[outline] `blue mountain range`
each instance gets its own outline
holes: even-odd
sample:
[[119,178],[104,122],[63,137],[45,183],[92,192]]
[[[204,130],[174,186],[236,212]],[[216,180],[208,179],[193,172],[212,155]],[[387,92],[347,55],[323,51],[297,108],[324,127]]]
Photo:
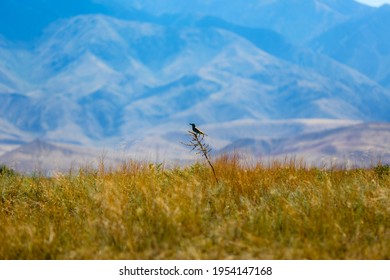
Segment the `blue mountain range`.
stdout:
[[[12,152],[12,148],[39,138],[49,142],[74,144],[84,147],[107,147],[115,149],[124,139],[128,149],[140,154],[154,150],[159,145],[165,145],[175,159],[181,158],[184,150],[178,146],[189,121],[207,128],[215,150],[238,149],[241,143],[264,147],[258,153],[286,150],[268,145],[287,145],[286,137],[303,143],[303,134],[325,138],[326,130],[334,134],[334,129],[372,123],[390,123],[390,54],[389,33],[390,5],[374,8],[349,0],[208,1],[204,0],[186,1],[139,1],[135,0],[47,1],[42,0],[24,1],[3,0],[0,4],[0,126],[0,155]],[[341,152],[335,139],[334,148],[326,150],[339,156]],[[293,151],[300,153],[306,149],[302,147]],[[220,128],[228,128],[230,133],[222,132]]]

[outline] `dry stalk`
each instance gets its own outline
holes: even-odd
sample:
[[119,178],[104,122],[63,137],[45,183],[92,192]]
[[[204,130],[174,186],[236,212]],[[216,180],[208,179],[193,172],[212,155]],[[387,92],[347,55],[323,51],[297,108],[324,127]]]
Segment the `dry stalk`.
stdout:
[[212,170],[215,179],[217,183],[219,182],[217,177],[216,174],[214,167],[211,162],[209,156],[211,149],[208,144],[204,141],[204,136],[206,135],[196,133],[191,131],[188,131],[188,133],[191,137],[191,139],[189,143],[182,143],[185,145],[189,147],[191,147],[191,151],[196,151],[196,153],[204,157],[208,163]]

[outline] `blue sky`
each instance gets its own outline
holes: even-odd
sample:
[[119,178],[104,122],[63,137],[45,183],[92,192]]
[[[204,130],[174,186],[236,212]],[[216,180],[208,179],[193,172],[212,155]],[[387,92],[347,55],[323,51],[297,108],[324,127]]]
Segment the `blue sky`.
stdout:
[[386,3],[386,4],[390,4],[390,0],[356,0],[356,1],[360,2],[373,6],[379,6]]

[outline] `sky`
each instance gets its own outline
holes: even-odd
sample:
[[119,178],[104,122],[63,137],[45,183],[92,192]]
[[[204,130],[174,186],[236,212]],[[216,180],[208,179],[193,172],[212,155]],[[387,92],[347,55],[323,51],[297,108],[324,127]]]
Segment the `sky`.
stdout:
[[375,6],[379,6],[383,4],[390,4],[390,0],[356,0],[359,2],[364,3],[368,5]]

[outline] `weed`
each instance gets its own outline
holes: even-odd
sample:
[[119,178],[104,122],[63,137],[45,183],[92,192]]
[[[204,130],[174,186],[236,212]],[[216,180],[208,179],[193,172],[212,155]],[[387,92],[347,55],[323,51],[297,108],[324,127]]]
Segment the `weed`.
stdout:
[[188,143],[184,143],[184,145],[191,147],[192,147],[191,151],[196,150],[198,155],[199,154],[205,158],[210,167],[212,171],[217,184],[218,184],[218,179],[216,175],[215,169],[213,165],[210,160],[210,155],[211,149],[208,144],[205,143],[204,138],[205,134],[201,134],[195,133],[191,131],[188,131],[188,133],[191,137],[191,139]]

